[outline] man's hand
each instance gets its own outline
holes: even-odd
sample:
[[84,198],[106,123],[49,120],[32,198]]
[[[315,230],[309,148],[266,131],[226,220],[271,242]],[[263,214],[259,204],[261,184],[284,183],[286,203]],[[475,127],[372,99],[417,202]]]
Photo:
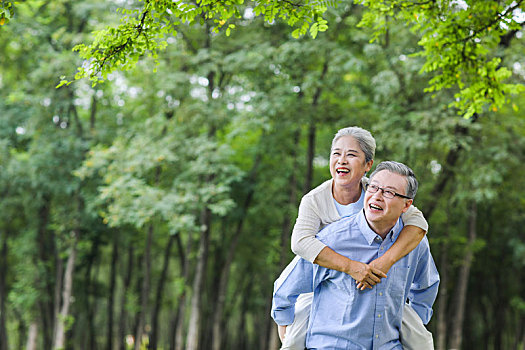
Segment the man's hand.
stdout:
[[363,290],[366,288],[370,288],[381,281],[381,278],[385,278],[386,274],[379,269],[367,264],[360,262],[352,260],[349,266],[348,271],[344,271],[356,280],[357,288]]
[[279,337],[281,341],[282,344],[286,331],[286,327],[288,326],[284,326],[278,325],[278,331]]

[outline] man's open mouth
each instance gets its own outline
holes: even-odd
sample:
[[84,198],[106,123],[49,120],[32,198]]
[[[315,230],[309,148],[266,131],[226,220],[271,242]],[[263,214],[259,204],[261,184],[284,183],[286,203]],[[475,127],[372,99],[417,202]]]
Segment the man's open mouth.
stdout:
[[381,211],[384,209],[379,206],[375,204],[371,204],[368,206],[372,209],[377,210],[381,210]]

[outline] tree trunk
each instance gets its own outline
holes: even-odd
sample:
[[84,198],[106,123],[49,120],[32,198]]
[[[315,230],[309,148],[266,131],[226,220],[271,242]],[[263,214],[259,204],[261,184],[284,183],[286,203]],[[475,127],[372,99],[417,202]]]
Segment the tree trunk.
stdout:
[[26,350],[38,350],[37,343],[38,329],[38,325],[36,321],[34,321],[30,324],[29,328],[28,335],[27,339]]
[[203,288],[207,263],[209,243],[211,216],[211,211],[207,208],[201,212],[201,224],[204,228],[201,232],[195,277],[193,283],[192,291],[193,293],[191,303],[190,317],[187,336],[186,350],[199,350],[199,341],[201,306],[201,297],[203,292]]
[[449,299],[448,292],[448,283],[449,261],[448,257],[449,245],[448,241],[449,237],[448,234],[451,230],[450,226],[451,218],[451,209],[452,205],[447,205],[447,223],[445,229],[444,241],[442,245],[439,264],[440,268],[440,283],[438,296],[438,300],[437,324],[437,329],[436,350],[446,350],[447,341],[448,321],[447,323],[449,313],[447,312]]
[[152,331],[149,344],[147,349],[157,349],[157,340],[159,332],[158,326],[158,320],[162,303],[164,287],[167,276],[168,271],[171,252],[171,249],[175,240],[175,235],[170,235],[165,251],[163,265],[161,275],[158,284],[156,294],[154,309],[152,316]]
[[96,338],[94,321],[95,313],[95,304],[91,300],[94,296],[92,272],[99,249],[100,241],[98,237],[95,237],[95,239],[91,246],[89,254],[87,256],[86,271],[84,276],[86,296],[85,299],[86,320],[87,324],[86,330],[82,330],[81,332],[83,340],[81,349],[94,350],[97,348],[96,343]]
[[463,261],[459,271],[456,295],[455,314],[452,320],[452,331],[450,345],[450,350],[457,350],[461,349],[463,329],[463,322],[465,314],[467,292],[470,270],[473,259],[473,245],[476,239],[477,202],[472,202],[469,215],[469,227],[468,229],[469,237]]
[[8,350],[8,335],[6,329],[6,298],[8,293],[7,288],[6,281],[6,277],[8,269],[8,231],[4,230],[3,232],[0,232],[2,239],[1,243],[2,245],[0,256],[0,350]]
[[60,313],[62,296],[63,289],[64,269],[64,262],[56,250],[55,255],[55,278],[54,295],[54,299],[53,323],[53,328],[52,341],[54,346],[59,325],[58,322]]
[[38,213],[37,235],[38,255],[40,262],[36,262],[37,265],[42,264],[44,273],[37,276],[37,284],[44,288],[38,288],[43,295],[39,298],[38,305],[40,311],[42,323],[43,345],[45,349],[51,349],[53,340],[53,333],[54,327],[53,323],[55,310],[54,303],[54,291],[53,280],[55,277],[52,272],[53,268],[53,262],[52,257],[55,258],[55,245],[53,235],[49,232],[47,227],[49,220],[51,199],[48,195],[44,195]]
[[254,162],[254,165],[247,180],[251,187],[248,192],[242,208],[243,212],[239,221],[229,248],[226,260],[223,264],[220,274],[220,278],[218,290],[218,295],[212,325],[213,329],[212,346],[212,350],[220,350],[223,342],[222,336],[224,331],[224,323],[223,314],[227,291],[230,270],[239,241],[242,234],[246,215],[251,204],[255,190],[255,186],[258,172],[258,167],[261,158],[259,153],[257,155]]
[[67,261],[66,268],[63,280],[62,305],[58,317],[55,322],[56,324],[56,328],[54,344],[54,349],[63,349],[65,345],[65,323],[69,314],[69,309],[72,298],[74,268],[76,259],[77,250],[76,248],[79,237],[79,231],[75,230],[70,254]]
[[437,343],[436,350],[446,350],[447,328],[447,314],[448,292],[447,288],[448,282],[448,248],[446,243],[442,249],[440,264],[440,284],[438,296],[438,303],[437,324]]
[[[281,232],[280,272],[289,263],[290,249],[290,238],[292,227],[291,214],[289,210],[285,210],[284,215]],[[269,310],[267,313],[270,326],[270,337],[268,349],[273,350],[279,349],[281,343],[278,334],[277,326],[270,316]],[[297,181],[295,171],[292,170],[290,177],[288,186],[289,190],[288,208],[294,208],[297,204],[297,195],[296,191]],[[294,144],[299,144],[300,133],[297,129],[294,134]],[[298,168],[295,165],[297,158],[297,154],[295,150],[292,150],[292,155],[294,162],[294,169]]]
[[315,154],[316,127],[314,118],[313,116],[309,126],[307,141],[307,147],[306,170],[306,175],[304,184],[303,193],[308,193],[312,189],[313,173],[313,161]]
[[521,345],[521,350],[525,350],[525,322],[524,324],[524,328],[522,328],[522,332]]
[[140,350],[142,342],[143,334],[144,334],[145,318],[149,308],[149,300],[151,273],[151,248],[153,237],[154,229],[151,223],[149,227],[147,232],[146,243],[143,264],[143,275],[141,293],[141,306],[139,312],[138,325],[136,329],[135,344],[134,350]]
[[116,349],[121,350],[126,350],[126,345],[124,341],[125,337],[126,327],[126,321],[128,317],[126,309],[127,296],[127,292],[130,288],[133,271],[133,261],[134,253],[133,244],[130,243],[128,250],[128,260],[126,269],[126,273],[124,277],[123,286],[123,290],[120,301],[120,307],[119,326],[117,339],[116,344]]
[[107,325],[107,338],[106,349],[109,350],[113,349],[113,336],[114,310],[115,292],[116,282],[117,268],[119,252],[118,250],[119,246],[119,236],[117,231],[114,232],[111,260],[110,281],[108,301],[107,318],[108,316]]
[[312,110],[313,112],[310,117],[309,127],[307,139],[307,145],[306,172],[305,180],[303,189],[303,193],[307,193],[312,189],[313,173],[313,162],[315,154],[316,126],[316,119],[317,109],[322,91],[323,82],[327,72],[329,65],[329,61],[327,58],[323,64],[322,72],[319,80],[319,84],[313,96],[312,103]]
[[[184,288],[179,297],[178,308],[176,316],[176,322],[174,323],[175,329],[174,350],[182,350],[184,347],[184,320],[186,309],[186,303],[187,289],[185,285]],[[193,244],[193,240],[189,236],[186,248],[186,254],[182,246],[182,241],[179,235],[177,235],[177,246],[182,270],[182,274],[184,283],[189,280],[189,275],[190,257],[192,250]]]
[[[512,349],[516,350],[520,350],[520,342],[525,335],[525,316],[520,316],[519,319],[516,329],[516,331],[514,339],[514,343]],[[525,343],[521,344],[525,347]]]
[[28,330],[25,321],[23,317],[20,313],[15,310],[13,310],[13,312],[16,318],[17,324],[18,322],[17,331],[17,340],[18,348],[22,349],[24,344],[27,342],[27,338]]

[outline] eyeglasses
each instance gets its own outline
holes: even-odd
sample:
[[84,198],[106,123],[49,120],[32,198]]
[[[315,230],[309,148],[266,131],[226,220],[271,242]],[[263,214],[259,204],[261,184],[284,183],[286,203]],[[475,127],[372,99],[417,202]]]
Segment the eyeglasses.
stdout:
[[383,188],[373,184],[366,184],[365,188],[367,192],[371,193],[375,193],[379,190],[383,191],[382,192],[382,195],[386,198],[393,198],[396,196],[407,199],[411,199],[413,198],[403,195],[402,195],[391,190]]

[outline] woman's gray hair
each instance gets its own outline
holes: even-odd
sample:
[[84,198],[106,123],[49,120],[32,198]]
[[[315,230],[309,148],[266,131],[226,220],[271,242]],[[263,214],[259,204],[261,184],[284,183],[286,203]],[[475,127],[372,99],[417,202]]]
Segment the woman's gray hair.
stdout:
[[355,138],[359,144],[360,148],[364,152],[365,156],[365,161],[367,162],[373,159],[375,155],[376,143],[374,138],[369,131],[366,130],[359,127],[354,126],[340,129],[335,135],[332,142],[332,149],[339,138],[346,136],[351,136]]
[[412,169],[405,165],[405,164],[393,161],[382,161],[376,168],[370,176],[370,182],[373,178],[379,171],[386,170],[406,177],[407,181],[406,192],[406,196],[413,199],[417,192],[418,186],[418,182]]

